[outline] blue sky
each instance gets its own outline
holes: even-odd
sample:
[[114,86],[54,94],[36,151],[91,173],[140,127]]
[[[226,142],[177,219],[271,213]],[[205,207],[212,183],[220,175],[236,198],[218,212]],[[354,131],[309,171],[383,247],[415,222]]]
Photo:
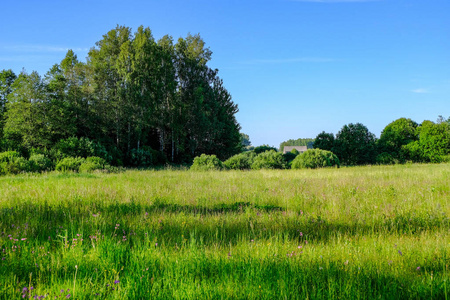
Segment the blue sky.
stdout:
[[140,24],[150,28],[156,39],[170,33],[174,38],[199,33],[213,52],[211,67],[218,69],[226,87],[239,107],[237,118],[242,127],[242,132],[249,134],[253,145],[269,144],[278,147],[281,142],[288,139],[314,137],[322,131],[337,133],[344,124],[360,122],[366,125],[377,137],[387,124],[400,117],[410,118],[419,123],[426,119],[435,121],[439,115],[450,117],[450,0],[248,0],[105,1],[21,1],[3,2],[0,29],[0,69],[13,69],[17,74],[24,68],[29,72],[36,70],[43,76],[53,64],[60,62],[68,49],[73,49],[83,61],[88,51],[107,32],[118,24],[131,27],[135,31]]

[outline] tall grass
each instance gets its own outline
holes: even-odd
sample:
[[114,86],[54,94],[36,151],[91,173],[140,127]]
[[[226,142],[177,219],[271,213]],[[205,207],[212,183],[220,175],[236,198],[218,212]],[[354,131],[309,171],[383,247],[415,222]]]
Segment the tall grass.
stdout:
[[33,297],[91,299],[217,299],[228,298],[251,299],[449,299],[450,221],[450,164],[433,164],[309,170],[199,172],[171,170],[151,171],[129,171],[117,174],[90,174],[54,173],[0,177],[0,299],[12,299]]

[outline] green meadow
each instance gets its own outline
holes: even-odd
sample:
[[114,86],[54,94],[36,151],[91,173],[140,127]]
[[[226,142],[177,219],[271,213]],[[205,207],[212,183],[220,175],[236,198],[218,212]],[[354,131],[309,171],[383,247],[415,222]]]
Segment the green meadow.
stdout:
[[450,164],[408,164],[391,166],[376,166],[310,170],[221,171],[201,172],[178,170],[128,171],[114,174],[97,173],[87,174],[51,172],[0,177],[0,299],[42,298],[51,299],[410,299],[448,299],[450,295]]

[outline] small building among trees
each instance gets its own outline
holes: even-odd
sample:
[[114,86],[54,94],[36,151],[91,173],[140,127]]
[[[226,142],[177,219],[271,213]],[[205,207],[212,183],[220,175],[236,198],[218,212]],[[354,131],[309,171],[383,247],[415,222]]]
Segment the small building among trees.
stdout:
[[290,152],[294,149],[296,149],[300,154],[306,152],[308,150],[307,146],[284,146],[283,150],[283,154],[288,153],[286,152]]

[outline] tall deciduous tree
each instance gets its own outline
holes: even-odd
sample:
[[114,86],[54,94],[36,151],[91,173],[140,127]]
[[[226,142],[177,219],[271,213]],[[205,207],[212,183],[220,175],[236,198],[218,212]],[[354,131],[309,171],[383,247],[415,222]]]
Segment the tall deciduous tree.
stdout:
[[393,159],[400,161],[408,159],[406,152],[402,150],[402,147],[416,140],[417,140],[416,129],[418,124],[410,119],[401,118],[392,122],[385,127],[382,132],[378,141],[378,151],[383,154],[384,153],[388,154]]
[[408,153],[410,158],[414,161],[421,162],[439,162],[449,159],[450,151],[450,124],[446,122],[439,123],[437,124],[431,121],[425,120],[421,125],[417,127],[416,132],[418,139],[402,147]]
[[331,133],[327,133],[323,131],[324,132],[319,133],[315,139],[314,141],[313,148],[318,149],[326,150],[329,151],[333,151],[333,150],[335,139],[334,135]]
[[375,162],[376,150],[376,140],[375,135],[368,130],[367,127],[360,123],[353,124],[351,123],[345,126],[337,133],[334,147],[332,152],[336,154],[342,163],[348,165],[356,165],[369,164]]
[[47,124],[51,121],[48,112],[49,106],[45,91],[45,85],[41,78],[37,72],[33,72],[29,74],[22,72],[14,82],[12,86],[12,91],[8,97],[8,102],[6,106],[6,120],[4,129],[5,137],[14,143],[18,148],[20,144],[26,148],[39,147],[49,147],[51,144],[51,136]]
[[17,77],[14,72],[10,69],[8,70],[2,70],[0,73],[0,152],[4,146],[3,134],[4,120],[4,115],[6,111],[6,105],[8,97],[8,96],[12,91],[12,85]]

